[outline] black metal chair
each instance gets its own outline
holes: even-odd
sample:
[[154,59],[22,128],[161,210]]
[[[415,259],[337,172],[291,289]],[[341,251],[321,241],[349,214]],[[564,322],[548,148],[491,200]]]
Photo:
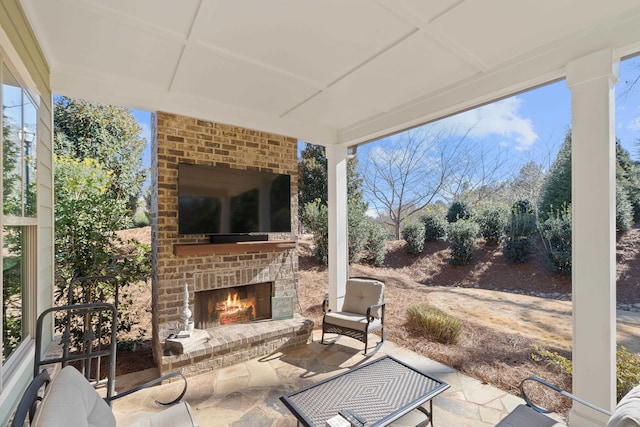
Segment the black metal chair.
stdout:
[[[546,381],[534,376],[523,379],[519,386],[521,396],[526,403],[518,406],[496,425],[496,427],[551,427],[564,425],[545,415],[553,412],[535,404],[526,393],[525,386],[527,382],[537,383],[563,396],[571,399],[611,418],[612,413],[572,394]],[[619,404],[616,412],[625,405],[622,403],[635,391],[636,395],[640,392],[640,388],[632,390]],[[637,426],[637,422],[626,424],[613,424],[610,420],[608,426]],[[640,408],[635,411],[640,415]],[[625,416],[618,412],[618,416]]]
[[323,302],[322,306],[324,314],[321,341],[324,345],[325,333],[333,333],[348,336],[364,343],[364,354],[367,355],[368,345],[368,335],[373,332],[381,331],[381,341],[377,344],[376,348],[384,342],[384,320],[386,303],[384,299],[385,284],[377,279],[362,277],[353,277],[347,280],[342,311],[334,312],[328,309],[328,297]]
[[[47,309],[38,317],[36,329],[36,344],[34,370],[34,379],[25,391],[14,416],[12,427],[22,427],[28,414],[30,423],[33,419],[36,407],[42,399],[40,390],[44,387],[45,393],[51,377],[45,366],[60,364],[63,369],[68,366],[75,367],[95,389],[106,386],[106,396],[103,400],[110,406],[115,400],[170,379],[181,378],[184,382],[184,387],[176,398],[168,402],[155,402],[160,405],[169,406],[180,402],[187,390],[187,379],[179,372],[173,372],[126,391],[115,394],[117,311],[112,303],[92,303],[60,306]],[[54,342],[52,346],[57,350],[43,356],[43,329],[50,329],[57,319],[57,330],[61,329],[60,342]],[[105,363],[106,369],[102,370]]]

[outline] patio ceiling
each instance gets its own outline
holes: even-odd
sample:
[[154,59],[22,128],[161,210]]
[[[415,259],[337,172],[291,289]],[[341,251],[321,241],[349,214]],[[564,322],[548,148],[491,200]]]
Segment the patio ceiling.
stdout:
[[152,111],[159,110],[284,134],[323,145],[359,143],[457,112],[562,77],[568,61],[611,46],[622,56],[640,51],[640,5],[637,0],[547,0],[525,1],[499,0],[142,0],[20,0],[51,68],[52,92]]

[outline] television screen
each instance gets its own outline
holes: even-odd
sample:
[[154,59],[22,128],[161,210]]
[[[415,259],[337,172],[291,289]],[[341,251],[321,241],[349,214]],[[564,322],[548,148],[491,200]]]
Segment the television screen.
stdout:
[[178,225],[180,234],[237,234],[279,232],[291,232],[290,181],[289,175],[271,173],[267,172],[185,164],[178,164]]

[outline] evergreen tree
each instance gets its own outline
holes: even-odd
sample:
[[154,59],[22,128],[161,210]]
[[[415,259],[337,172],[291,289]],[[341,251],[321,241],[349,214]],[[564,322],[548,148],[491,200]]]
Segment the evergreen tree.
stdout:
[[[328,196],[327,183],[327,161],[324,146],[306,143],[305,147],[301,152],[298,164],[299,176],[299,206],[303,207],[318,200],[326,205]],[[303,209],[299,209],[302,215]]]
[[[631,221],[635,223],[640,221],[640,177],[637,163],[631,160],[629,152],[622,147],[618,139],[616,142],[616,158],[617,162],[616,169],[616,177],[617,185],[622,193],[617,192],[617,199],[626,194],[625,200],[620,201],[624,204],[624,209],[630,210],[632,216]],[[620,211],[623,207],[617,208],[617,217],[624,217]],[[631,206],[627,208],[627,202]]]
[[541,221],[545,221],[549,217],[551,212],[559,210],[571,205],[571,139],[572,141],[571,130],[566,135],[562,146],[544,181],[540,194],[540,198],[538,206],[538,210]]

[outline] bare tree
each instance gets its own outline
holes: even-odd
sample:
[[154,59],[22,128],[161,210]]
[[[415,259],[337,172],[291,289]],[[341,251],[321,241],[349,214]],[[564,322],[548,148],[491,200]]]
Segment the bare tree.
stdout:
[[507,152],[503,147],[483,141],[465,140],[459,151],[459,155],[456,157],[455,172],[442,188],[442,196],[450,201],[463,196],[469,203],[476,204],[488,199],[495,199],[497,195],[504,191],[508,184],[508,180],[515,174],[511,168],[504,167],[510,160]]
[[421,210],[441,195],[443,189],[458,170],[459,162],[463,153],[463,143],[467,133],[459,136],[447,129],[430,126],[423,126],[393,136],[368,150],[367,158],[362,161],[362,175],[366,198],[370,201],[378,216],[394,229],[395,236],[399,239],[402,222],[412,214]]

